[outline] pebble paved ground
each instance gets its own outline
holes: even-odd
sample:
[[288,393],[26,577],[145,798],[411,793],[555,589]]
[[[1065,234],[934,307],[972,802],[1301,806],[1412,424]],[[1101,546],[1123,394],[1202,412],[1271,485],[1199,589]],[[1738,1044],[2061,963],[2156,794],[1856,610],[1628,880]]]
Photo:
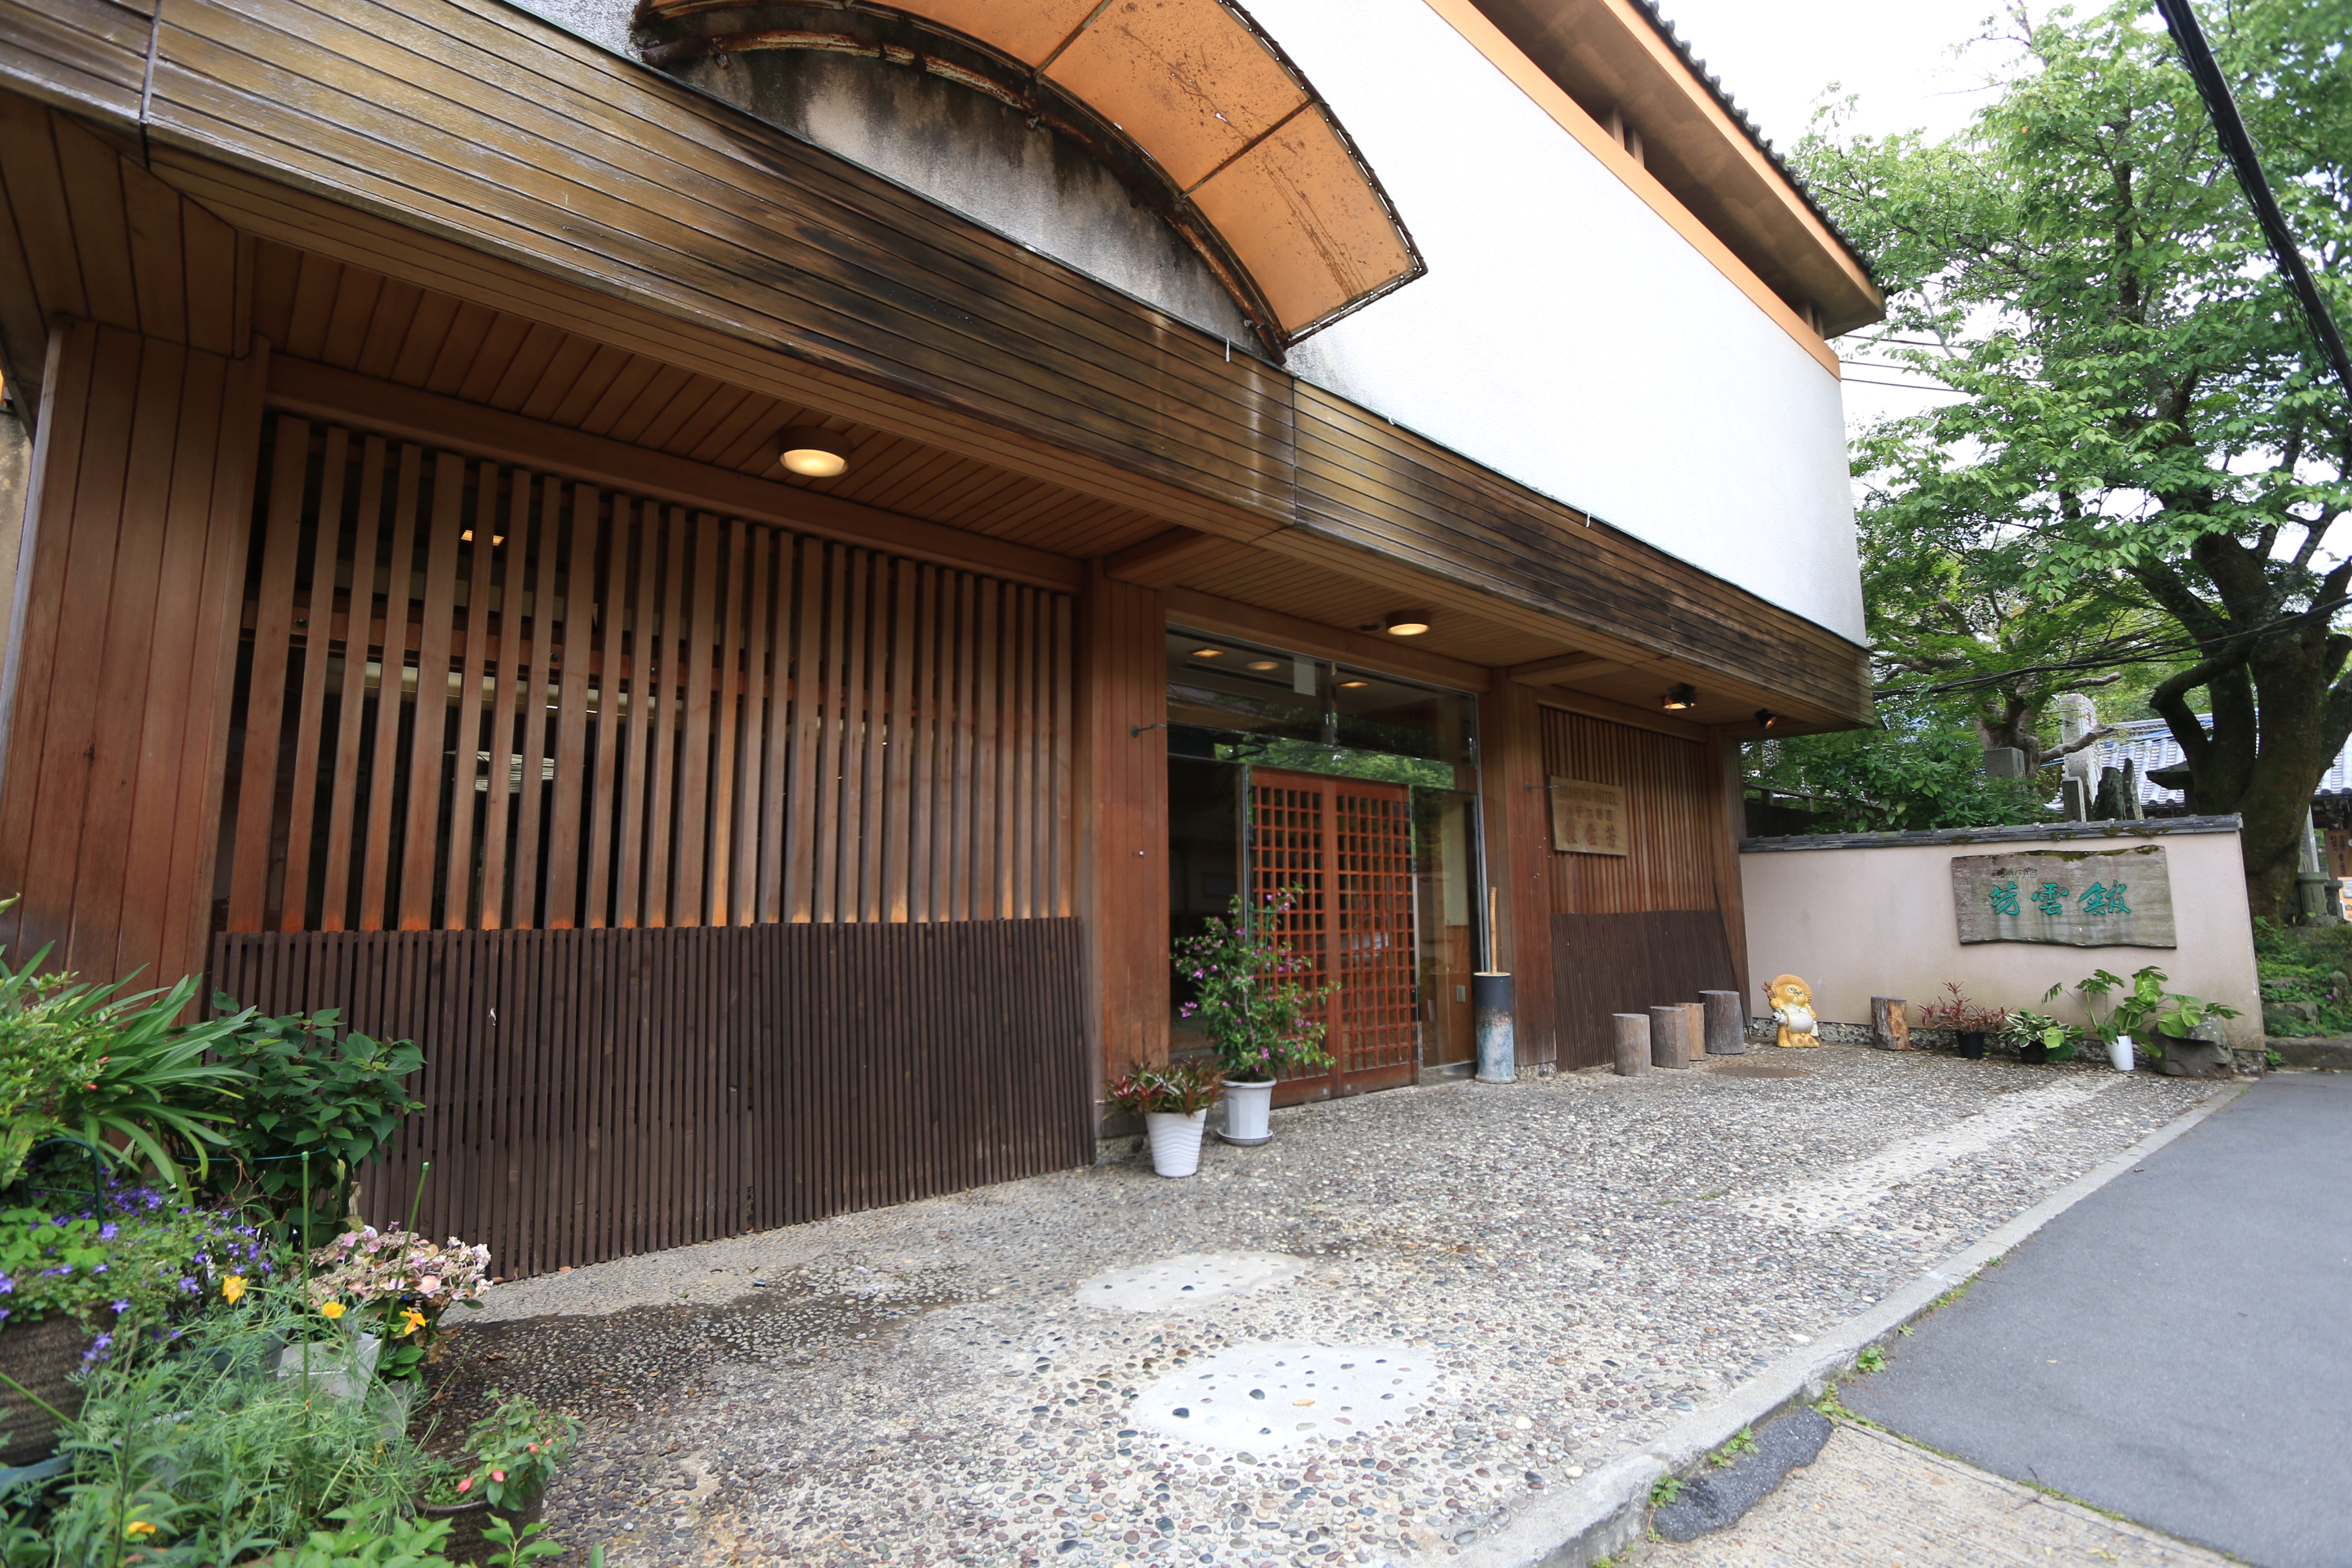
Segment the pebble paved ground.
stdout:
[[1793,1474],[1732,1528],[1681,1545],[1656,1544],[1637,1550],[1627,1562],[1646,1568],[1999,1568],[2012,1564],[2121,1568],[2217,1568],[2231,1559],[2030,1489],[1869,1429],[1842,1424],[1813,1464]]
[[[505,1286],[450,1342],[451,1420],[490,1382],[570,1407],[590,1423],[578,1459],[549,1493],[551,1533],[575,1543],[607,1542],[615,1563],[940,1564],[1301,1564],[1440,1563],[1532,1498],[1570,1484],[2227,1085],[1829,1046],[1630,1079],[1584,1073],[1499,1087],[1454,1083],[1277,1112],[1272,1145],[1207,1150],[1200,1176],[1171,1182],[1122,1162]],[[1104,1272],[1192,1254],[1286,1255],[1307,1264],[1219,1294],[1210,1273],[1187,1305],[1094,1306],[1081,1284]],[[1318,1351],[1405,1400],[1332,1385],[1289,1401],[1234,1405],[1281,1348]],[[1181,1391],[1206,1368],[1233,1411],[1265,1412],[1256,1451],[1205,1441]]]

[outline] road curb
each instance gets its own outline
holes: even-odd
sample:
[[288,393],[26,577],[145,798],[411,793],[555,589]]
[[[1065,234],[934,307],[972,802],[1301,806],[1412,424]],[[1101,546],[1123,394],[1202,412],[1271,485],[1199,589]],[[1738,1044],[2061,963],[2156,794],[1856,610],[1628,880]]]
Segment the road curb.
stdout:
[[1883,1299],[1875,1307],[1818,1336],[1814,1342],[1782,1357],[1717,1404],[1690,1415],[1650,1444],[1596,1470],[1565,1490],[1528,1506],[1495,1533],[1443,1558],[1448,1568],[1583,1568],[1637,1542],[1644,1534],[1651,1489],[1661,1477],[1692,1471],[1744,1427],[1760,1426],[1787,1410],[1820,1398],[1829,1384],[1852,1370],[1860,1353],[1929,1311],[1937,1300],[2160,1148],[2236,1100],[2248,1085],[2216,1094]]

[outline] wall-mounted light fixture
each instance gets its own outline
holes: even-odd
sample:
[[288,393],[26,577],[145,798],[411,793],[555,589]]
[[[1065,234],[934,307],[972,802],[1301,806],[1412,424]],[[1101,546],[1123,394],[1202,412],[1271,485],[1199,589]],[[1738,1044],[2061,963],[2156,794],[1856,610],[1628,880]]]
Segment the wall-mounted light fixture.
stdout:
[[1770,731],[1776,726],[1780,716],[1769,710],[1759,708],[1754,716],[1757,721],[1764,730]]
[[1430,629],[1432,616],[1430,611],[1423,609],[1392,611],[1384,618],[1383,626],[1386,632],[1392,636],[1408,637],[1423,635]]
[[1695,687],[1688,683],[1679,683],[1673,687],[1661,701],[1663,710],[1668,711],[1681,711],[1694,708],[1697,700],[1697,692]]
[[783,431],[779,439],[779,465],[798,477],[826,479],[845,474],[848,466],[848,441],[843,435],[816,426],[794,426]]

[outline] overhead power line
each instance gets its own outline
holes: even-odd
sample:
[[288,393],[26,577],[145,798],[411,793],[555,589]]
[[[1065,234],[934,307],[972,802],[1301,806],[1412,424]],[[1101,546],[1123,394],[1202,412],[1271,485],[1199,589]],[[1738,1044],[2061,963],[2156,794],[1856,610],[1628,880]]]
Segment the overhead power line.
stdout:
[[2315,341],[2336,375],[2348,401],[2352,401],[2352,359],[2268,184],[2253,144],[2189,0],[2158,0],[2158,7],[2204,102],[2237,177],[2253,208],[2273,258],[2288,279]]
[[1896,697],[1945,695],[1984,689],[2021,676],[2095,670],[2124,664],[2167,662],[2190,657],[2210,658],[2236,645],[2264,639],[2331,614],[2352,602],[2352,595],[2341,595],[2253,627],[2205,640],[2189,637],[2129,637],[2111,639],[2080,658],[1980,673],[1947,682],[1877,689],[1875,696]]

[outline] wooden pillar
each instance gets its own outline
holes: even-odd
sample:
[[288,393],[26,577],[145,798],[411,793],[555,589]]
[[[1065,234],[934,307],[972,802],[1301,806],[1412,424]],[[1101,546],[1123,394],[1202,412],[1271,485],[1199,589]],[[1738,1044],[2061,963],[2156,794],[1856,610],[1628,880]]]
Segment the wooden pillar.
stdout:
[[1490,886],[1499,891],[1497,950],[1488,962],[1513,975],[1517,1059],[1523,1066],[1559,1059],[1551,939],[1551,847],[1539,706],[1535,689],[1514,681],[1497,668],[1488,696],[1480,703],[1480,755],[1486,876]]
[[1742,758],[1739,742],[1717,726],[1708,731],[1716,755],[1714,774],[1717,783],[1712,812],[1716,826],[1714,850],[1717,907],[1722,916],[1744,1019],[1754,994],[1749,988],[1749,970],[1738,843],[1745,835]]
[[1164,618],[1160,592],[1108,579],[1097,562],[1085,592],[1080,679],[1083,727],[1079,808],[1082,914],[1086,917],[1090,1015],[1097,1073],[1114,1075],[1137,1063],[1164,1061],[1169,1048],[1169,890]]
[[9,625],[6,662],[0,684],[0,891],[23,900],[0,920],[0,940],[17,962],[53,943],[51,965],[106,982],[142,970],[138,985],[164,984],[205,969],[248,522],[258,451],[265,366],[259,354],[242,361],[68,319],[56,325],[49,345],[26,521],[25,570]]

